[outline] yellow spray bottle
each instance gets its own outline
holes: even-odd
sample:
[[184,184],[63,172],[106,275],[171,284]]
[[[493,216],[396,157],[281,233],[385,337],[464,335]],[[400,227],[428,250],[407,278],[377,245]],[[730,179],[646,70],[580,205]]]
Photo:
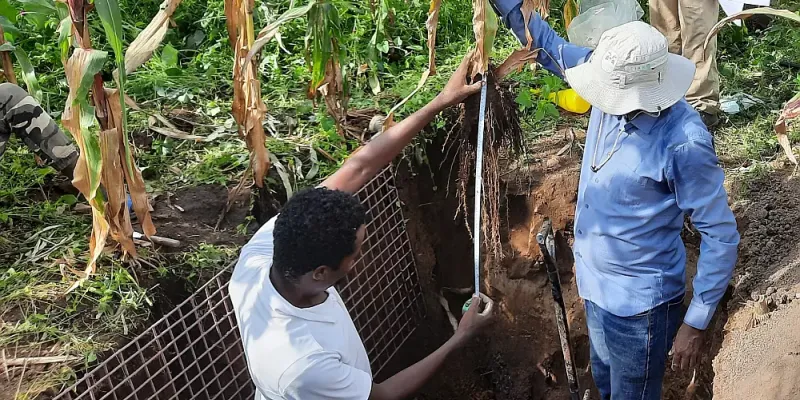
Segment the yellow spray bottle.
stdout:
[[[584,114],[591,108],[590,104],[582,98],[579,95],[575,90],[570,88],[570,89],[561,90],[557,92],[549,94],[548,99],[558,106],[567,111],[579,114]],[[538,94],[542,91],[538,89],[531,89],[531,93]]]
[[570,88],[571,89],[561,90],[555,93],[550,93],[549,100],[565,110],[571,112],[581,114],[586,113],[592,106],[578,94],[575,90]]

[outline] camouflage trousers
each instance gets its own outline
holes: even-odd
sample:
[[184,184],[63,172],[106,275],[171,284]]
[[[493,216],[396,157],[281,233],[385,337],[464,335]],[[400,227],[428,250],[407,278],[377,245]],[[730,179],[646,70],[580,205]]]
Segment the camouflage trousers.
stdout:
[[62,132],[51,117],[45,112],[37,101],[24,90],[18,86],[10,83],[2,83],[0,87],[0,157],[1,157],[12,134],[25,143],[37,156],[63,174],[71,178],[78,156],[78,151],[67,136]]

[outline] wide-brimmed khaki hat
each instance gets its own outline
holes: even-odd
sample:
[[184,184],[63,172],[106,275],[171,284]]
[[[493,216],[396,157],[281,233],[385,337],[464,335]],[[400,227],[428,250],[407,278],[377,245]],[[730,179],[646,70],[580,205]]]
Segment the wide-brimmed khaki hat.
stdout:
[[596,49],[586,63],[565,70],[566,80],[575,91],[587,101],[607,114],[622,115],[638,110],[642,110],[655,113],[670,107],[684,97],[692,82],[695,70],[695,64],[684,57],[668,53],[667,39],[658,31],[650,25],[640,21],[634,21],[608,30],[602,36]]

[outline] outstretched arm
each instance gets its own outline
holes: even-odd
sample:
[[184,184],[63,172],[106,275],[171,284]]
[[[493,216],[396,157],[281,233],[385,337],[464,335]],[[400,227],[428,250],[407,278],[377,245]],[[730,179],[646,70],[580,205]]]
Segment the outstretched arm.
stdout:
[[[572,44],[559,36],[536,12],[532,12],[528,25],[530,33],[533,39],[532,49],[541,48],[536,61],[544,68],[563,79],[563,70],[576,66],[588,60],[592,50]],[[524,19],[521,9],[522,0],[490,0],[494,9],[500,16],[507,27],[512,30],[523,45],[527,44]]]
[[327,188],[352,193],[356,192],[399,154],[424,127],[428,125],[439,112],[453,105],[460,103],[468,96],[480,90],[481,83],[467,84],[468,57],[465,57],[458,69],[454,73],[441,93],[433,100],[421,109],[376,137],[345,161],[344,165],[321,184]]

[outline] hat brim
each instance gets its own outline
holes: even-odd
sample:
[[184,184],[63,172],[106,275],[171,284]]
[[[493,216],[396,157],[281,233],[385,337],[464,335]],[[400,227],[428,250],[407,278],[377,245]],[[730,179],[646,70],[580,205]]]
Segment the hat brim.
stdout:
[[565,77],[570,86],[585,100],[605,113],[613,115],[623,115],[638,110],[656,113],[673,105],[683,98],[691,85],[695,71],[695,66],[693,62],[679,55],[669,54],[665,68],[665,75],[659,84],[646,86],[642,85],[633,85],[623,89],[604,81],[602,71],[597,71],[601,66],[588,62],[565,70]]

